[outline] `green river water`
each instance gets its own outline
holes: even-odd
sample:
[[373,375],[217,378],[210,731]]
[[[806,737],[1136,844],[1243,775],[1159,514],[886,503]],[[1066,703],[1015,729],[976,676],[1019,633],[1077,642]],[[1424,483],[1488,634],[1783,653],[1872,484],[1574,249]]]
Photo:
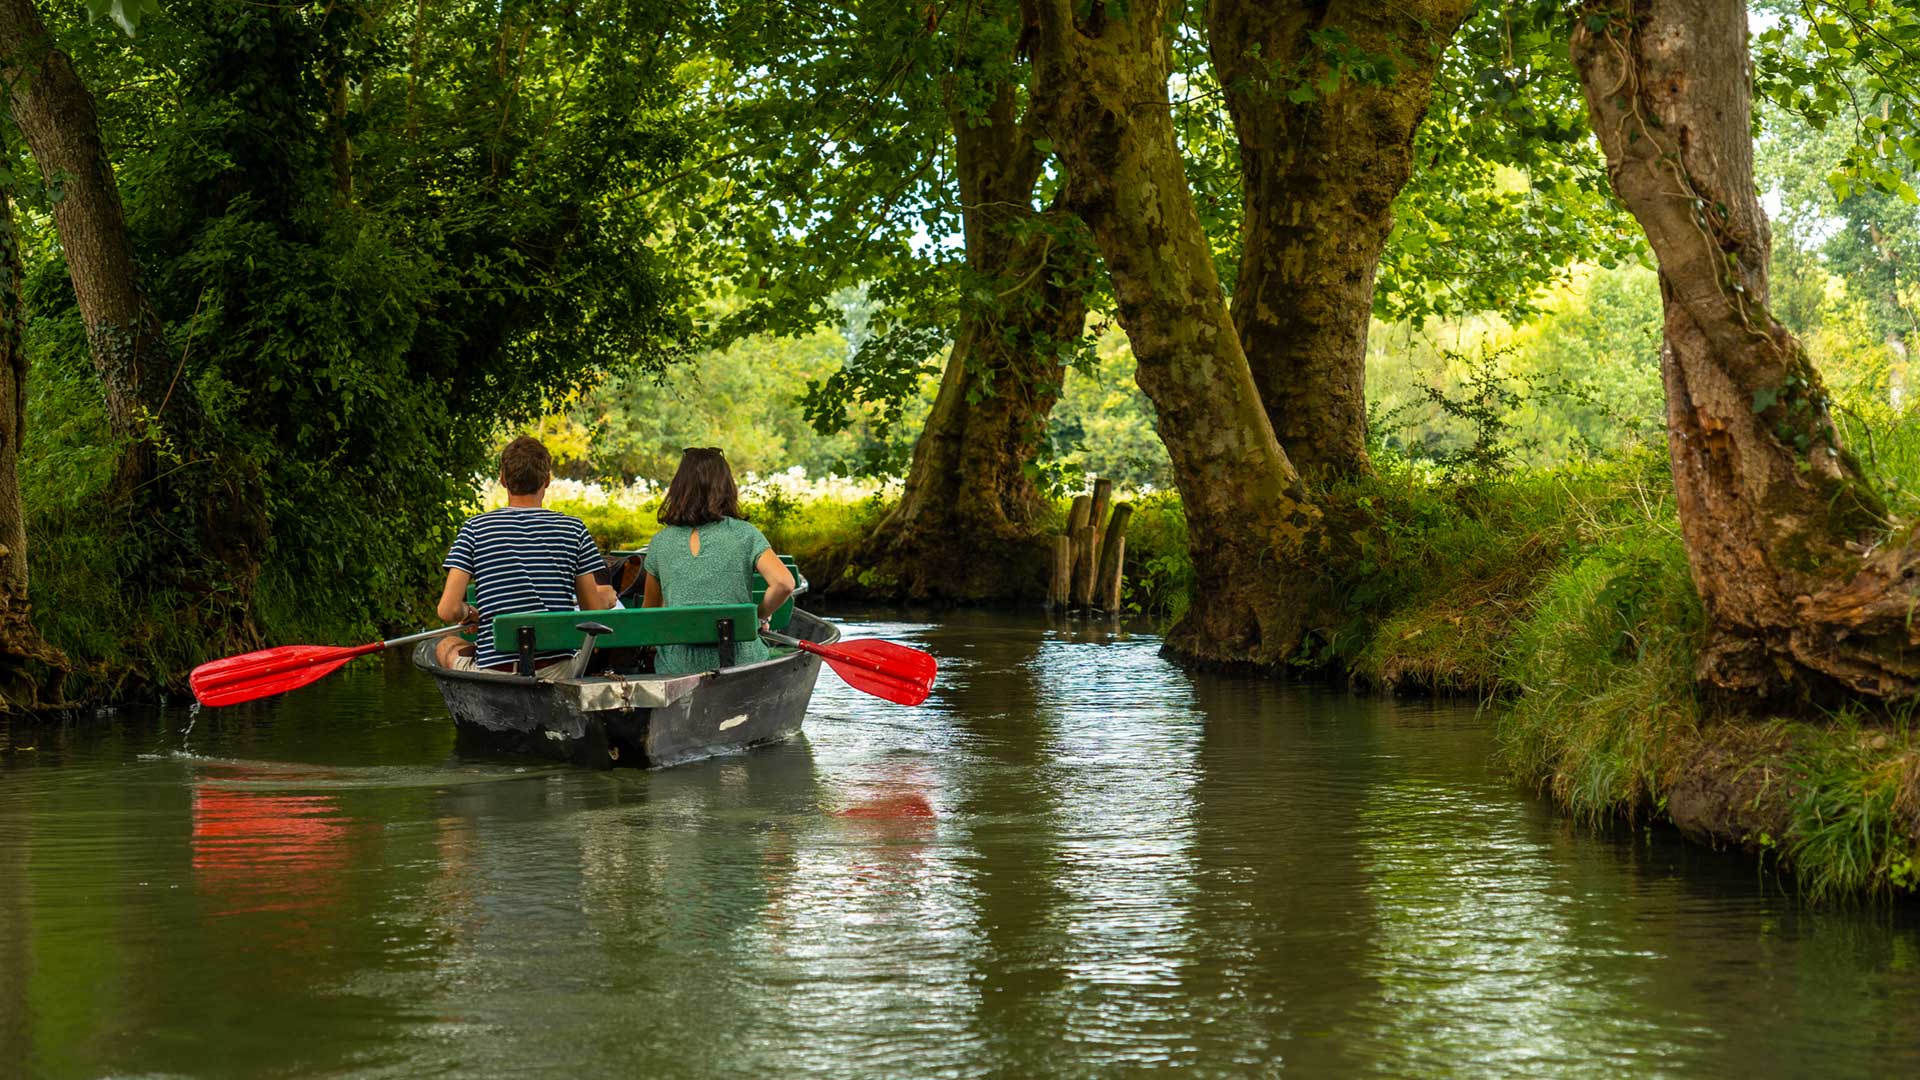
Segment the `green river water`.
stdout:
[[1920,922],[1911,909],[1811,909],[1748,858],[1701,851],[1664,831],[1579,829],[1495,772],[1487,719],[1459,703],[1399,703],[1248,679],[1189,675],[1158,658],[1156,639],[964,615],[943,623],[849,622],[848,631],[917,643],[942,659],[934,699],[911,711],[852,693],[823,670],[804,738],[776,747],[659,772],[604,773],[459,755],[435,687],[394,657],[273,701],[215,711],[129,710],[55,730],[0,729],[0,1076],[1110,1077],[1174,1067],[1194,1076],[1920,1076]]

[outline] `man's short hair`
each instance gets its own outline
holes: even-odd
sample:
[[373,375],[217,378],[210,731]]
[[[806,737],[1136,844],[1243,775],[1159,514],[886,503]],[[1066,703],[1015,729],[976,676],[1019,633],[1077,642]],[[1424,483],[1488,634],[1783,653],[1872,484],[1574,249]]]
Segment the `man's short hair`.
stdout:
[[500,480],[510,495],[532,495],[547,485],[551,477],[551,456],[546,447],[537,439],[523,435],[512,440],[502,452],[500,466]]

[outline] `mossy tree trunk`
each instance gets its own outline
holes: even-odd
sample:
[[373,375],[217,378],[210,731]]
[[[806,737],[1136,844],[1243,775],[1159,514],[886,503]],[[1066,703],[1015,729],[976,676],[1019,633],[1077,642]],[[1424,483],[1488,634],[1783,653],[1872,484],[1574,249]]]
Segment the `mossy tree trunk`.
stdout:
[[1021,118],[1015,87],[1002,82],[983,117],[955,110],[953,124],[969,278],[992,296],[965,298],[953,347],[932,411],[917,441],[900,503],[866,539],[830,591],[898,599],[975,602],[1035,599],[1044,591],[1048,549],[1037,528],[1046,506],[1027,470],[1043,449],[1047,419],[1062,390],[1067,353],[1084,334],[1086,269],[1080,225],[1066,212],[1033,208],[1044,157],[1035,147],[1035,133]]
[[1320,546],[1319,513],[1306,500],[1298,475],[1273,431],[1233,324],[1186,179],[1171,120],[1167,90],[1170,62],[1165,0],[1135,0],[1120,10],[1097,1],[1076,16],[1074,0],[1036,0],[1034,99],[1065,165],[1069,205],[1089,224],[1113,282],[1120,321],[1128,333],[1137,364],[1136,381],[1153,403],[1188,519],[1195,578],[1191,610],[1167,637],[1171,654],[1202,663],[1278,664],[1294,653],[1314,607],[1301,575],[1282,573]]
[[[1243,252],[1232,299],[1232,317],[1275,433],[1294,466],[1309,477],[1323,470],[1351,472],[1367,469],[1364,364],[1377,267],[1392,226],[1391,203],[1411,176],[1413,136],[1429,105],[1440,56],[1471,8],[1469,0],[1417,0],[1389,5],[1370,0],[1217,0],[1209,6],[1211,56],[1235,124],[1244,186]],[[1354,81],[1348,76],[1333,93],[1296,102],[1288,96],[1301,82],[1316,83],[1328,72],[1315,31],[1339,31],[1354,49],[1395,60],[1396,73],[1384,80]]]
[[43,640],[31,618],[24,509],[18,479],[18,464],[25,427],[27,360],[23,338],[22,263],[9,195],[0,189],[0,711],[32,710],[58,702],[60,684],[68,666],[65,657]]
[[113,494],[114,512],[127,514],[151,573],[140,581],[178,586],[205,597],[194,612],[207,632],[209,652],[230,651],[258,641],[249,608],[268,532],[256,467],[229,449],[199,445],[206,436],[192,389],[182,380],[184,359],[170,354],[162,321],[141,287],[138,263],[91,94],[29,0],[0,0],[0,77],[8,86],[8,106],[54,198],[52,215],[96,370],[100,377],[112,435],[124,446]]
[[8,105],[50,191],[56,192],[52,214],[81,314],[94,364],[101,378],[112,432],[129,446],[125,480],[137,484],[152,473],[152,447],[145,435],[156,405],[164,401],[171,368],[166,353],[162,324],[140,288],[137,264],[109,159],[102,143],[94,101],[66,53],[59,49],[31,0],[0,0],[0,77],[8,83]]
[[1710,639],[1698,657],[1697,676],[1708,687],[1744,693],[1767,693],[1836,683],[1861,694],[1890,698],[1920,693],[1920,547],[1911,528],[1890,534],[1883,505],[1838,439],[1821,379],[1798,340],[1768,313],[1769,231],[1754,187],[1746,10],[1743,0],[1634,0],[1590,5],[1578,14],[1571,52],[1617,193],[1641,224],[1659,261],[1665,320],[1662,372],[1666,391],[1670,452],[1681,525],[1695,583],[1709,617]]

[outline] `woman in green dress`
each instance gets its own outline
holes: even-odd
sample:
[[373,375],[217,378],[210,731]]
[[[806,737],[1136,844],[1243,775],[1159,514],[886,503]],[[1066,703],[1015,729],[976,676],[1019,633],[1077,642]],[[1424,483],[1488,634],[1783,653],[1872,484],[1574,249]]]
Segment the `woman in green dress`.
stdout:
[[[752,603],[753,574],[757,570],[768,584],[757,610],[762,628],[793,592],[794,579],[761,532],[741,517],[736,484],[719,448],[687,448],[657,515],[663,526],[647,546],[644,607]],[[664,645],[658,648],[654,669],[663,675],[713,670],[721,666],[716,646]],[[741,665],[768,659],[771,653],[756,633],[736,642],[734,664]]]

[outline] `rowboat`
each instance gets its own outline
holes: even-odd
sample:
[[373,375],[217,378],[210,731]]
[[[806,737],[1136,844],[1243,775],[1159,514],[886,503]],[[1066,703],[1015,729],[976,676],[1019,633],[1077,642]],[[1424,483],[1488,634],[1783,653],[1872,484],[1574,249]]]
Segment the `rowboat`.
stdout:
[[[463,748],[526,754],[597,768],[670,766],[786,739],[800,732],[821,664],[819,656],[791,647],[774,645],[769,660],[736,665],[731,662],[732,644],[759,630],[755,603],[498,616],[492,627],[505,652],[518,648],[522,662],[509,672],[453,670],[438,664],[432,640],[417,645],[413,662],[437,681]],[[665,676],[649,671],[647,647],[667,644],[715,645],[722,659],[714,670]],[[772,619],[773,628],[801,640],[829,646],[840,640],[839,627],[793,606],[791,599]],[[535,654],[558,649],[573,651],[566,676],[546,681],[532,677]]]

